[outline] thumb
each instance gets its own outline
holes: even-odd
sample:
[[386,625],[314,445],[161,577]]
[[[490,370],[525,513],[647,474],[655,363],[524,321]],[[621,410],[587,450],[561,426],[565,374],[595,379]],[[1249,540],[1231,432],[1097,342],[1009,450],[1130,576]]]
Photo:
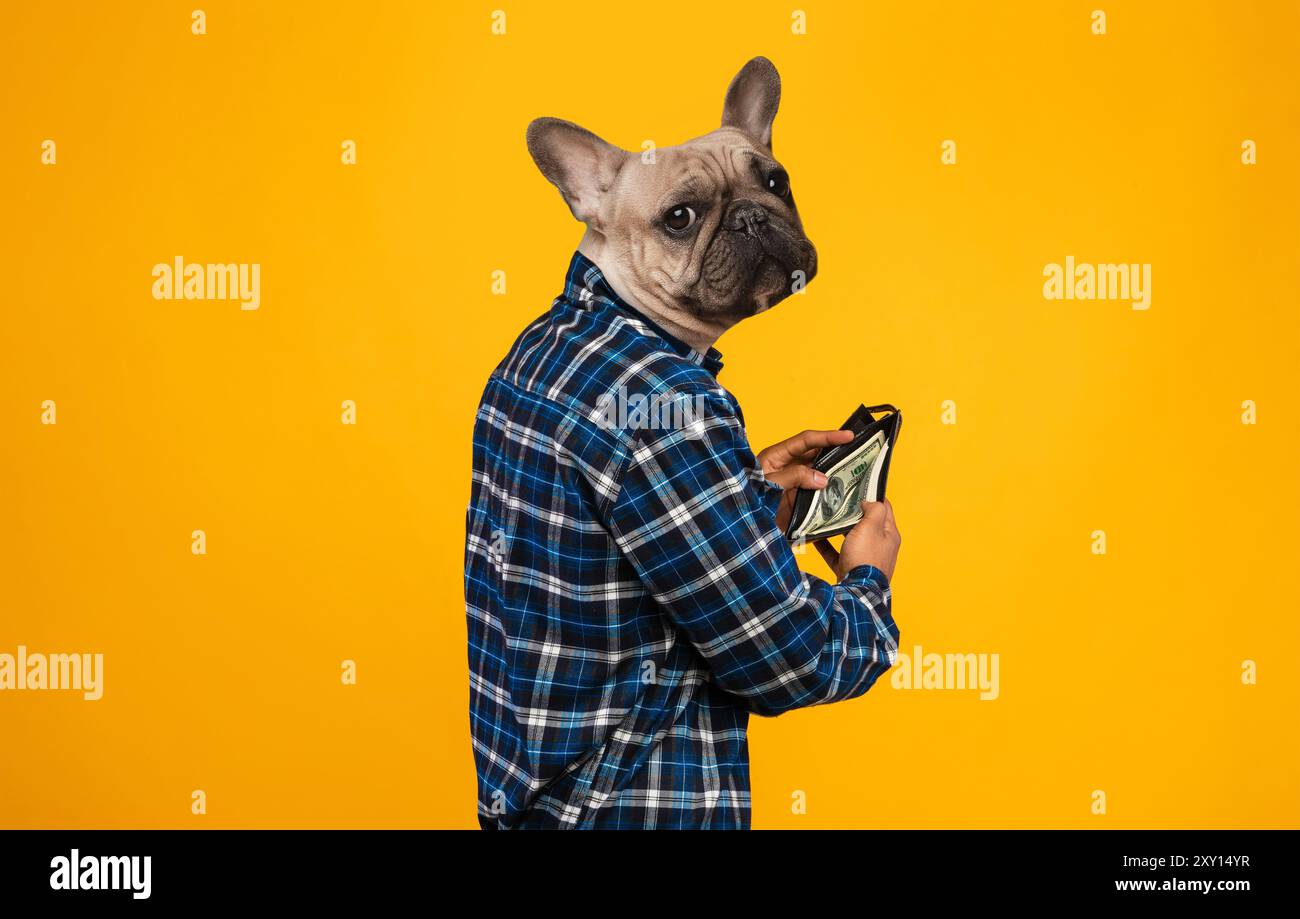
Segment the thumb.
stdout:
[[884,534],[884,514],[883,507],[877,502],[864,501],[861,505],[863,512],[863,518],[846,534],[844,548],[861,544],[869,544]]
[[826,476],[807,465],[790,465],[776,472],[766,473],[766,478],[772,482],[787,490],[797,487],[813,490],[823,488],[827,483]]
[[868,527],[874,530],[884,530],[888,515],[888,510],[882,502],[862,501],[861,506],[863,513],[863,519],[859,525]]

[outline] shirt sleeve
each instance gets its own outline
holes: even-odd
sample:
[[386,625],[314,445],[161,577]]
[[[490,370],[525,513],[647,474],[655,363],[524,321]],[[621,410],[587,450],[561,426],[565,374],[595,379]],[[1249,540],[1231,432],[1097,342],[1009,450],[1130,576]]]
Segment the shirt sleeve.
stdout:
[[762,479],[737,412],[723,398],[709,395],[703,417],[684,429],[640,431],[625,467],[607,520],[614,539],[648,590],[706,661],[718,686],[745,700],[758,715],[774,715],[797,708],[863,695],[896,659],[899,633],[891,614],[890,588],[884,573],[869,565],[858,566],[836,586],[800,571],[791,548],[775,524],[781,488]]

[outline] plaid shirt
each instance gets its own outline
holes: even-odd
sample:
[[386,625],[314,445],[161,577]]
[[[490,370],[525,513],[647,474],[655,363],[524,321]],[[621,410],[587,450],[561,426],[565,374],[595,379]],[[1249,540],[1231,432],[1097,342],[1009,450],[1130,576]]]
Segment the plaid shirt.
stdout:
[[472,493],[467,518],[465,589],[468,621],[472,743],[478,772],[478,815],[484,828],[747,828],[751,811],[746,727],[750,712],[766,715],[862,695],[895,660],[898,640],[886,577],[874,567],[860,566],[835,586],[802,572],[774,520],[782,489],[764,479],[747,440],[739,405],[716,381],[721,355],[695,353],[620,300],[591,261],[575,253],[561,297],[520,336],[487,383],[474,430]]

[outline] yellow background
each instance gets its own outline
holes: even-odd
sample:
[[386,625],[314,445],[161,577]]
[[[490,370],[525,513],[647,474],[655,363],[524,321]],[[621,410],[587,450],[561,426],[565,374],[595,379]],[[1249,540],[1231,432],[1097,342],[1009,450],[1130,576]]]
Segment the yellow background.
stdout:
[[[104,652],[104,700],[47,692],[0,693],[0,825],[26,827],[475,826],[461,576],[473,414],[486,377],[520,329],[551,304],[581,230],[526,156],[523,128],[536,115],[565,116],[628,148],[677,142],[715,127],[727,81],[751,55],[770,56],[785,81],[773,148],[788,168],[822,271],[807,293],[727,334],[723,380],[744,406],[755,449],[805,427],[835,427],[858,402],[894,401],[906,418],[890,485],[904,539],[894,590],[903,651],[999,653],[1002,697],[878,687],[859,701],[752,722],[756,827],[1255,827],[1300,825],[1300,653],[1296,350],[1300,337],[1300,15],[1294,2],[771,3],[246,3],[192,2],[6,4],[0,18],[4,312],[0,335],[0,650]],[[150,267],[180,255],[193,262],[261,262],[262,307],[152,299]],[[1043,299],[1042,267],[1066,259],[1153,264],[1152,306]],[[341,400],[357,400],[358,425],[340,424]],[[207,531],[208,555],[190,554],[191,530]],[[357,661],[359,684],[341,685],[341,660]],[[208,815],[191,815],[191,790],[207,791]],[[1091,9],[1107,11],[1108,35],[1091,34]],[[191,35],[191,9],[207,11],[207,35]],[[1239,161],[1244,138],[1258,142],[1258,166]],[[1258,686],[1241,684],[1242,660],[1258,662]],[[791,34],[792,7],[807,11],[807,35]],[[342,140],[357,141],[358,165],[340,164]],[[1258,425],[1240,424],[1242,400],[1258,403]],[[956,140],[958,164],[940,164],[942,140]],[[492,270],[507,271],[508,294],[491,295]],[[490,34],[495,7],[507,10],[507,35]],[[56,400],[58,425],[39,423],[44,399]],[[45,138],[57,141],[57,166],[39,162]],[[1092,530],[1106,530],[1109,553],[1091,554]],[[1107,815],[1090,813],[1093,789],[1107,792]],[[950,398],[959,423],[939,423]]]

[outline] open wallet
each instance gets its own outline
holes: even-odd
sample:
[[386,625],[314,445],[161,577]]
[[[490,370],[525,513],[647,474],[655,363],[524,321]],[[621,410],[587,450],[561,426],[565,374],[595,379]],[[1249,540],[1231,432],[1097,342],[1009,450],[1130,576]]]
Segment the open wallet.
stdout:
[[792,541],[809,541],[846,533],[862,519],[861,501],[884,501],[888,471],[901,426],[901,414],[893,405],[883,404],[869,407],[859,406],[841,428],[855,433],[853,441],[822,450],[811,467],[827,476],[827,485],[819,490],[798,489],[785,537]]

